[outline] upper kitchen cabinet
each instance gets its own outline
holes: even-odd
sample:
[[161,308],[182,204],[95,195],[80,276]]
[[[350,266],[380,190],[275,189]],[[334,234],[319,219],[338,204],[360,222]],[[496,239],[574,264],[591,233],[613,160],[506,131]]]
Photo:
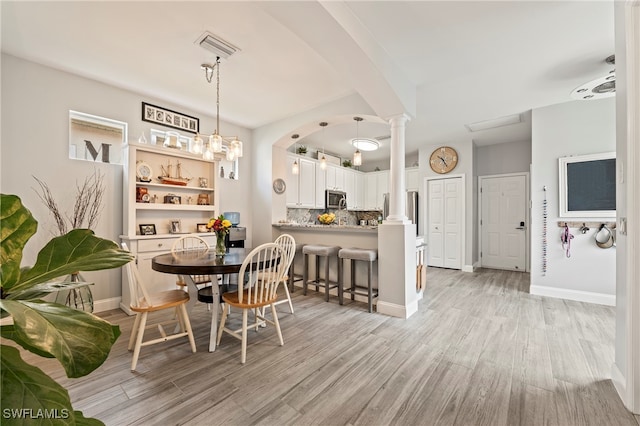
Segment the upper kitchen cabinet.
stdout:
[[383,210],[384,194],[389,191],[389,170],[384,171],[373,172],[365,174],[365,187],[364,208],[368,210]]
[[[287,157],[287,183],[286,199],[287,207],[302,208],[316,208],[316,165],[314,161],[296,155],[290,154]],[[292,165],[297,160],[299,173],[295,176],[292,172]]]
[[419,167],[414,167],[410,168],[405,168],[405,185],[407,191],[419,191],[420,182],[419,181]]
[[328,164],[326,171],[326,189],[332,190],[336,190],[345,191],[345,169],[338,165],[332,165]]
[[360,173],[360,172],[348,169],[344,169],[344,186],[347,198],[347,210],[364,210],[364,174]]

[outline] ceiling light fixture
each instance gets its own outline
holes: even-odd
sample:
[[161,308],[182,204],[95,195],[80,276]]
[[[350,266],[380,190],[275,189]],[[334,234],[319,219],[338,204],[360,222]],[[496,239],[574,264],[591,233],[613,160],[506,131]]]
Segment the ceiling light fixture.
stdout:
[[[356,166],[361,166],[362,164],[362,155],[358,147],[356,147],[356,150],[353,156],[353,165]],[[359,122],[364,120],[360,117],[353,117],[356,122],[356,139],[354,140],[360,140],[359,135]]]
[[[294,161],[294,163],[292,165],[292,174],[294,175],[298,175],[299,173],[299,165],[296,158]],[[297,138],[299,138],[299,136],[298,134],[294,134],[291,136],[296,142],[294,144],[294,152],[297,152]]]
[[[578,100],[595,100],[610,97],[615,95],[616,87],[615,80],[615,69],[613,69],[605,76],[588,82],[571,91],[571,98]],[[606,64],[615,65],[615,55],[611,55],[605,59]]]
[[[203,140],[203,159],[212,160],[216,153],[220,153],[226,151],[226,159],[233,162],[235,159],[243,156],[243,143],[239,140],[237,136],[227,137],[219,135],[220,129],[220,57],[218,56],[214,65],[204,63],[200,66],[205,72],[205,77],[208,83],[212,82],[215,71],[216,79],[216,128],[213,133],[209,137],[205,144]],[[196,140],[200,137],[197,133]],[[196,153],[194,148],[192,152]]]
[[326,170],[327,166],[327,161],[324,152],[325,129],[328,124],[327,122],[320,122],[319,124],[323,129],[323,142],[322,153],[322,157],[320,160],[320,166],[322,170]]
[[465,127],[471,132],[482,131],[514,124],[522,123],[523,119],[522,114],[515,114],[511,115],[502,117],[495,119],[477,122],[476,123],[466,124]]
[[368,138],[354,138],[351,142],[353,146],[359,150],[364,151],[373,151],[379,148],[380,144],[377,140]]

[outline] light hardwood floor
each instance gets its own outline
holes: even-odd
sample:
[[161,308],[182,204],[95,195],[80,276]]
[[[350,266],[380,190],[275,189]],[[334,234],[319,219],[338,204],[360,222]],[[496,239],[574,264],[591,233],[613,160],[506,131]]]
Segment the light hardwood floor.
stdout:
[[198,305],[191,316],[199,352],[192,354],[186,339],[143,348],[136,373],[129,370],[131,355],[125,348],[134,319],[116,310],[101,315],[120,326],[123,333],[105,364],[86,378],[68,380],[55,361],[40,359],[39,364],[68,389],[76,408],[111,425],[164,425],[175,424],[202,425],[234,424],[295,425],[595,425],[638,426],[640,422],[621,403],[610,379],[614,342],[614,308],[528,295],[529,274],[503,271],[481,270],[473,274],[430,267],[425,297],[419,303],[419,312],[406,320],[366,313],[366,303],[348,303],[339,307],[336,297],[325,303],[321,294],[311,291],[304,297],[299,289],[294,294],[295,315],[289,314],[283,304],[279,310],[285,345],[280,348],[273,327],[250,333],[246,365],[240,365],[240,341],[225,335],[216,353],[207,353],[209,315],[204,305]]

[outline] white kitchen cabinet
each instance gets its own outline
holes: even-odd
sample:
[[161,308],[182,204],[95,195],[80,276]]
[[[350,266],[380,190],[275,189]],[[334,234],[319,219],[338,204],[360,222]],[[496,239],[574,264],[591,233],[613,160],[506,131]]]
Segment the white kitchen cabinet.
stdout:
[[346,169],[344,171],[344,189],[347,195],[347,206],[348,210],[364,210],[364,177],[363,173],[354,170]]
[[419,168],[415,167],[405,169],[405,186],[407,191],[419,191]]
[[[288,207],[301,208],[315,208],[316,198],[316,165],[314,161],[294,155],[288,155],[287,160],[287,180],[286,201]],[[296,176],[292,172],[292,163],[297,160],[299,167],[299,172]]]
[[336,165],[327,165],[326,174],[326,189],[345,191],[345,170],[343,167]]
[[366,174],[365,193],[365,199],[364,201],[365,209],[370,210],[383,210],[384,198],[384,194],[389,192],[389,171],[379,171],[377,172],[371,172]]
[[[147,144],[129,143],[123,146],[123,234],[121,238],[135,257],[142,278],[151,288],[153,292],[175,288],[175,276],[156,272],[151,270],[151,259],[156,255],[170,251],[173,242],[180,234],[171,234],[171,222],[179,222],[178,233],[196,233],[198,224],[208,223],[209,219],[219,214],[216,186],[216,162],[184,151]],[[178,164],[180,164],[180,175],[190,179],[185,185],[173,185],[160,182],[159,176],[163,175],[162,169],[168,170],[171,164],[170,176],[176,177]],[[130,314],[129,308],[130,296],[127,276],[123,273],[123,282],[121,307]],[[145,228],[154,229],[154,233],[150,235],[141,235],[141,225],[154,225]],[[150,182],[140,181],[139,175],[148,175]]]
[[320,167],[319,163],[316,163],[315,168],[316,177],[315,188],[315,209],[325,209],[325,200],[326,178],[326,172]]

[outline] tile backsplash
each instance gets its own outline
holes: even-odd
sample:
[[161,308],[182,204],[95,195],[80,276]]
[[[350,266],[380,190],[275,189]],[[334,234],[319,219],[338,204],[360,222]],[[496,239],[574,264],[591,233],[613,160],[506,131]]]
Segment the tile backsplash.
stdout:
[[292,208],[287,208],[287,221],[300,224],[315,223],[319,223],[317,218],[320,214],[327,213],[334,213],[336,216],[336,223],[340,220],[343,225],[348,225],[355,226],[359,224],[360,220],[370,220],[379,219],[382,213],[379,211],[351,211],[328,209],[314,209]]

